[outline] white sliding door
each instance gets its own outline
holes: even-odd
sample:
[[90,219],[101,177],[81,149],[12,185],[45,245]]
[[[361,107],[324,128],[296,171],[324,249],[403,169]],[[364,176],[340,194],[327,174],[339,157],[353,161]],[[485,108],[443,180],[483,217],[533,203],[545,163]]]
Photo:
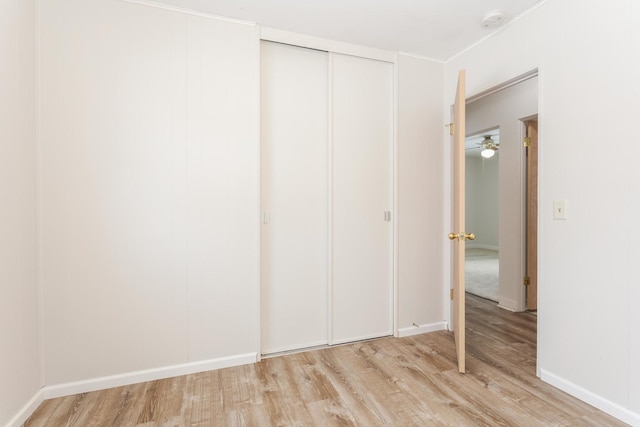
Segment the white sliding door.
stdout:
[[262,198],[261,265],[261,351],[265,354],[319,345],[327,344],[328,305],[328,210],[328,53],[324,52],[263,41],[261,45],[261,180]]
[[327,344],[336,344],[393,334],[392,236],[393,68],[391,63],[262,41],[261,90],[261,162],[262,214],[261,251],[261,313],[262,353],[267,354]]
[[393,204],[392,193],[393,91],[393,67],[391,63],[338,54],[332,54],[332,119],[333,127],[332,150],[332,222],[333,269],[332,282],[332,300],[333,322],[331,344],[340,343],[392,334],[393,287],[392,282],[392,222],[390,216]]

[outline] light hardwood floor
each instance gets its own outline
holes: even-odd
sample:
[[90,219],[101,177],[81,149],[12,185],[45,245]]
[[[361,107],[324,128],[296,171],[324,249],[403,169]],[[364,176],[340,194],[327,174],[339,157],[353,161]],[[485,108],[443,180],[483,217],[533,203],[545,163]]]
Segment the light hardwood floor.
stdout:
[[536,317],[526,313],[510,313],[497,308],[495,303],[467,295],[467,374],[458,374],[454,360],[455,350],[452,335],[445,331],[404,338],[388,338],[266,359],[259,363],[44,401],[24,426],[395,426],[620,426],[624,424],[586,404],[542,382],[535,377]]

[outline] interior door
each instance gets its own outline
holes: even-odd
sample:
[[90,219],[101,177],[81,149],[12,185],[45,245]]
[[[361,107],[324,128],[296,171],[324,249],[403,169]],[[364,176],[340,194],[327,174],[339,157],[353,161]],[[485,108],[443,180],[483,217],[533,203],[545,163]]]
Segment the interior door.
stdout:
[[262,211],[261,244],[261,352],[266,354],[328,344],[327,320],[328,316],[328,185],[327,180],[328,158],[328,53],[299,47],[263,41],[261,45],[261,183]]
[[538,194],[538,124],[537,120],[532,120],[527,123],[527,136],[529,139],[529,145],[527,149],[527,253],[526,271],[529,280],[526,293],[526,306],[527,310],[533,311],[537,310],[537,216]]
[[464,274],[465,266],[465,240],[474,238],[473,234],[466,234],[465,229],[465,70],[460,70],[458,78],[457,89],[453,106],[453,121],[451,126],[453,147],[453,219],[452,223],[454,231],[448,235],[453,245],[453,284],[452,288],[454,335],[459,373],[465,373],[465,278]]
[[393,67],[392,63],[332,53],[332,190],[332,311],[331,344],[335,344],[389,335],[393,332],[392,232],[393,228],[391,214],[393,203],[392,186],[393,96]]

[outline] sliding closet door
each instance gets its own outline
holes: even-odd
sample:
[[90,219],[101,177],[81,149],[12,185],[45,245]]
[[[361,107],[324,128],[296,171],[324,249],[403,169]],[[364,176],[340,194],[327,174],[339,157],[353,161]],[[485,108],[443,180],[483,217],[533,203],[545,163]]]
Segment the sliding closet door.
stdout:
[[333,311],[332,344],[392,334],[392,310],[393,298],[392,275],[392,224],[390,215],[392,207],[393,66],[389,63],[344,55],[332,54],[332,119],[333,127],[332,150],[332,181],[333,197],[332,236],[333,244],[332,307]]
[[269,42],[261,42],[261,180],[262,202],[261,253],[261,337],[263,354],[327,344],[327,321],[328,197],[328,53]]

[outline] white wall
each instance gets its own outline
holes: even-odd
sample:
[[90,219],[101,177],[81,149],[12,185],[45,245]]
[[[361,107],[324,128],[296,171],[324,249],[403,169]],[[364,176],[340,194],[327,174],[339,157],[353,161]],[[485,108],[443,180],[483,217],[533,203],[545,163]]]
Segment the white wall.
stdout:
[[466,248],[479,247],[498,250],[499,244],[498,240],[499,234],[499,171],[500,153],[496,152],[492,158],[486,159],[478,155],[466,155],[465,164],[465,192],[466,196],[465,207],[465,229],[476,234],[476,239],[466,243]]
[[258,40],[256,27],[113,0],[42,0],[42,262],[43,268],[45,381],[48,386],[112,375],[203,361],[215,361],[230,357],[240,363],[258,350],[258,266],[259,147],[258,142]]
[[[629,236],[639,214],[637,157],[638,149],[633,112],[638,113],[637,75],[639,56],[638,37],[632,38],[632,29],[640,26],[637,8],[631,0],[604,3],[596,1],[554,0],[545,3],[532,13],[446,64],[447,98],[452,100],[457,69],[466,68],[468,93],[473,94],[539,66],[540,157],[539,224],[539,268],[538,365],[542,378],[636,425],[640,425],[640,347],[640,324],[637,313],[638,290],[633,260],[637,259],[638,243]],[[559,199],[568,200],[568,221],[552,220],[552,202]]]
[[[629,367],[629,406],[635,413],[640,413],[640,365],[637,361],[640,355],[640,330],[637,325],[640,325],[640,310],[638,310],[637,303],[640,299],[640,287],[632,284],[629,287],[630,294],[626,304],[629,315],[628,323],[624,326],[630,345],[630,360],[636,360]],[[631,63],[631,76],[640,76],[640,2],[632,1],[631,24],[632,28]],[[631,84],[631,89],[629,93],[631,97],[631,118],[640,117],[640,80],[632,77]],[[628,170],[629,174],[638,177],[637,168],[634,164],[634,160],[640,158],[640,144],[628,143],[628,155],[625,166]],[[640,191],[632,191],[626,208],[636,215],[640,209]],[[628,252],[624,261],[630,265],[636,262],[638,250]],[[630,125],[634,126],[634,120],[632,119]],[[637,248],[637,244],[632,247]]]
[[[444,319],[443,249],[449,246],[442,231],[444,216],[444,195],[442,188],[444,169],[443,162],[445,146],[441,138],[444,120],[442,109],[442,90],[443,64],[400,54],[398,62],[398,124],[399,128],[398,159],[398,292],[399,326],[401,335],[441,327]],[[423,327],[415,328],[414,323]]]
[[[480,196],[479,192],[482,187],[481,183],[482,175],[478,170],[480,166],[480,161],[476,161],[474,156],[467,154],[465,156],[465,228],[476,235],[479,228],[479,212],[477,212],[477,201]],[[466,242],[466,248],[471,248],[477,246],[481,236],[477,235],[475,241],[470,241]]]
[[[522,142],[524,136],[522,119],[536,115],[538,111],[537,99],[538,91],[538,78],[532,78],[525,81],[467,104],[467,134],[472,135],[491,128],[500,127],[500,148],[499,155],[486,161],[488,164],[492,161],[499,162],[499,185],[498,194],[491,203],[499,203],[499,221],[482,223],[476,234],[481,235],[484,225],[498,237],[498,245],[500,249],[499,298],[499,306],[512,310],[521,311],[525,310],[524,289],[521,282],[525,274],[525,244],[526,172],[525,163],[526,153]],[[494,229],[499,226],[499,233]]]
[[0,198],[2,205],[0,212],[0,424],[5,426],[35,396],[42,385],[39,338],[36,245],[36,189],[35,56],[35,2],[22,0],[0,0],[0,136]]
[[[240,363],[259,350],[258,255],[259,184],[258,119],[258,36],[255,27],[114,0],[45,0],[42,4],[42,172],[45,383],[50,386],[63,385],[53,395],[75,390],[73,382],[124,374],[126,378],[98,386],[142,378],[128,373],[224,358]],[[443,197],[442,185],[444,146],[441,142],[443,64],[400,54],[399,140],[399,326],[404,334],[444,328],[443,291]]]

